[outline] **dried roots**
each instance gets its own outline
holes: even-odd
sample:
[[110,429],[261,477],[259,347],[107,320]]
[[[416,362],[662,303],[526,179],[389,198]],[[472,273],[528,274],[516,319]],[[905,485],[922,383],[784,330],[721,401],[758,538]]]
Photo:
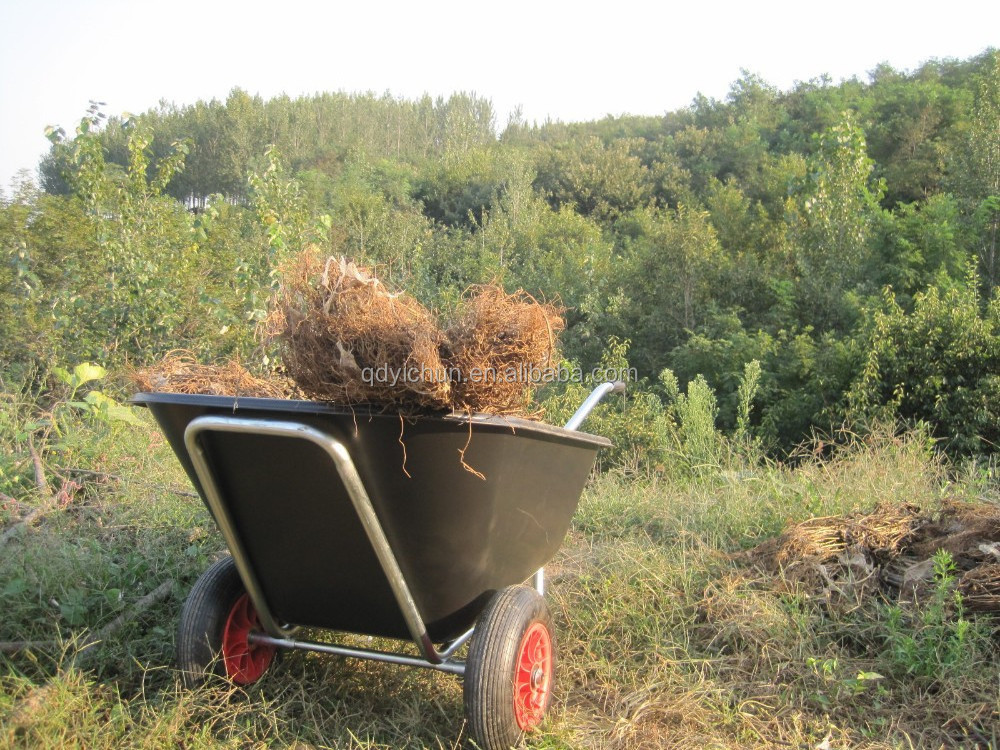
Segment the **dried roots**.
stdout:
[[439,351],[443,338],[432,314],[409,295],[389,292],[373,274],[345,259],[323,258],[307,249],[283,269],[283,282],[268,324],[268,333],[280,341],[284,366],[301,390],[310,398],[346,403],[371,403],[422,408],[444,408],[449,405],[450,385]]
[[523,414],[530,410],[532,394],[547,369],[556,363],[556,337],[565,325],[556,306],[538,303],[523,291],[508,295],[498,286],[475,287],[465,301],[458,319],[446,332],[447,362],[452,378],[452,407],[457,410],[498,414]]
[[167,353],[161,361],[149,367],[131,370],[127,376],[139,391],[213,395],[240,396],[283,399],[297,397],[295,385],[283,377],[266,379],[255,377],[236,361],[215,365],[199,364],[190,352],[182,350],[174,350]]

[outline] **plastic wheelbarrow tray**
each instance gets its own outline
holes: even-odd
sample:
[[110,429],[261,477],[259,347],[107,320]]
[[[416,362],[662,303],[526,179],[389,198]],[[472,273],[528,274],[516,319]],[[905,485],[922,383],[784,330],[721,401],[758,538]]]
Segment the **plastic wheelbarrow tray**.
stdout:
[[[439,670],[464,678],[464,700],[471,738],[481,750],[508,748],[540,723],[552,694],[555,658],[553,628],[544,599],[543,567],[562,543],[599,449],[611,441],[575,430],[605,394],[625,388],[621,383],[606,383],[595,389],[563,429],[522,419],[472,415],[423,416],[415,418],[304,401],[154,393],[137,393],[129,403],[149,408],[214,518],[232,554],[211,566],[196,582],[183,608],[177,639],[178,660],[187,681],[194,683],[215,672],[245,686],[262,677],[278,648],[302,649]],[[414,641],[418,654],[392,653],[294,639],[300,626]],[[465,643],[470,645],[464,662],[456,656]]]

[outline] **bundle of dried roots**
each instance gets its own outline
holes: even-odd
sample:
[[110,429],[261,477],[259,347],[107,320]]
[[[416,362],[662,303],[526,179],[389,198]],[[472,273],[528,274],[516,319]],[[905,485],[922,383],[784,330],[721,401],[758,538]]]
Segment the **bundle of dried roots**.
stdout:
[[266,331],[280,342],[283,363],[295,383],[311,398],[342,403],[368,403],[403,409],[441,409],[509,415],[529,413],[532,393],[556,359],[557,334],[565,327],[557,307],[537,302],[523,291],[508,294],[498,286],[474,287],[464,299],[451,324],[442,330],[433,313],[407,294],[390,292],[370,271],[343,258],[323,258],[314,250],[306,250],[283,268],[281,284]]
[[131,370],[127,376],[139,391],[211,395],[240,396],[268,398],[294,398],[297,394],[293,383],[283,378],[256,378],[236,361],[215,365],[199,364],[191,353],[183,350],[175,350],[167,353],[161,361],[149,367]]
[[443,337],[432,314],[409,295],[391,292],[366,270],[345,259],[323,258],[313,250],[304,251],[282,269],[282,283],[266,331],[279,340],[284,366],[297,385],[310,398],[346,403],[372,403],[403,408],[448,408],[451,384],[439,352]]
[[928,524],[928,519],[917,506],[906,503],[899,504],[882,503],[871,512],[866,514],[847,517],[844,521],[843,536],[848,547],[861,549],[864,553],[876,559],[885,560],[897,556],[915,537],[921,528]]
[[971,610],[996,614],[1000,614],[1000,563],[987,563],[965,572],[958,582],[958,586],[963,598],[963,604]]
[[[1000,508],[993,504],[945,501],[936,515],[909,504],[882,504],[870,512],[837,517],[815,518],[790,526],[781,534],[736,557],[744,559],[763,572],[826,594],[845,590],[845,584],[861,582],[868,585],[874,572],[888,593],[900,598],[920,600],[934,590],[935,555],[940,549],[948,552],[959,573],[957,584],[968,609],[1000,615]],[[869,587],[853,591],[860,597]]]
[[530,410],[532,393],[546,377],[546,371],[557,363],[557,335],[564,327],[564,322],[556,306],[538,302],[522,291],[509,295],[499,286],[474,287],[464,301],[456,320],[448,329],[446,335],[446,360],[452,379],[452,407],[457,410],[498,414],[523,414]]

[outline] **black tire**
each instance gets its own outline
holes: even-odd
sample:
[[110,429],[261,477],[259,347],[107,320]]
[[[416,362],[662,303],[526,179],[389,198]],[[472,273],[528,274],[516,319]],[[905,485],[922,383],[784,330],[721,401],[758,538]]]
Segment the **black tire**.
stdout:
[[246,597],[246,591],[231,556],[226,556],[209,567],[197,580],[183,606],[178,627],[176,644],[177,658],[184,684],[189,687],[197,686],[213,675],[227,678],[238,684],[250,684],[258,679],[270,664],[275,649],[267,647],[247,646],[252,650],[264,649],[257,656],[263,663],[263,669],[254,671],[253,679],[245,679],[239,674],[229,674],[222,654],[224,633],[231,614],[237,606],[248,607],[250,616],[256,621],[256,614]]
[[[479,618],[468,652],[464,682],[464,705],[471,745],[479,750],[506,750],[520,743],[526,733],[536,728],[552,700],[555,672],[555,642],[550,614],[546,602],[535,590],[524,585],[506,587],[494,595]],[[535,660],[530,655],[547,651],[547,659]],[[525,670],[526,664],[536,664],[535,669]],[[535,677],[540,681],[535,689]]]

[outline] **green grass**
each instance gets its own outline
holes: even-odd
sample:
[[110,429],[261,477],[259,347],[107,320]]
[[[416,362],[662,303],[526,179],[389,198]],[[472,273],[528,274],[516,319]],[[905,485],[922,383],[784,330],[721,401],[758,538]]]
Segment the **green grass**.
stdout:
[[[906,500],[931,509],[945,497],[994,497],[995,482],[974,471],[957,480],[935,459],[920,436],[852,439],[830,459],[807,454],[796,468],[735,460],[697,475],[665,472],[669,479],[633,481],[607,474],[588,487],[564,547],[549,568],[549,600],[557,623],[559,686],[550,716],[532,748],[772,748],[829,746],[884,748],[997,746],[1000,715],[1000,656],[993,623],[973,620],[962,644],[961,668],[913,672],[904,647],[925,647],[954,624],[947,606],[932,614],[869,599],[841,607],[743,568],[732,555],[776,533],[788,522]],[[182,689],[173,666],[173,634],[181,604],[194,580],[224,548],[200,500],[183,494],[191,488],[153,423],[140,428],[62,416],[63,434],[34,432],[54,490],[60,473],[72,477],[80,486],[0,551],[0,640],[53,640],[62,645],[0,655],[0,747],[146,748],[455,748],[460,746],[462,698],[460,681],[434,673],[297,653],[287,654],[260,683],[243,691],[218,682],[195,691]],[[4,530],[38,503],[26,437],[39,413],[29,396],[7,393],[0,422],[0,491],[15,500],[0,511]],[[79,652],[82,640],[165,581],[174,581],[172,595],[114,633],[106,642]]]

